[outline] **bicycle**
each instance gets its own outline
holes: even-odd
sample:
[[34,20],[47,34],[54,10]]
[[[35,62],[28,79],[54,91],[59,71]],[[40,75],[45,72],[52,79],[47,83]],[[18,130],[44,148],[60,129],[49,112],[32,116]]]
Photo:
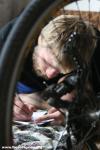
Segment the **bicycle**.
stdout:
[[[19,67],[24,63],[25,60],[24,55],[25,51],[27,56],[28,52],[26,52],[27,46],[30,45],[30,51],[33,44],[35,47],[35,43],[41,29],[51,18],[53,14],[61,8],[62,8],[60,13],[65,13],[65,9],[62,7],[66,4],[67,5],[71,3],[75,2],[79,12],[79,15],[82,19],[81,11],[79,7],[78,2],[77,0],[44,0],[44,4],[42,0],[34,0],[29,4],[20,16],[17,22],[13,28],[10,34],[1,51],[0,62],[0,71],[1,69],[0,76],[0,82],[3,87],[0,87],[0,100],[1,100],[0,104],[0,109],[2,113],[0,115],[0,123],[1,121],[0,128],[0,142],[1,146],[4,145],[12,145],[12,139],[11,141],[12,135],[11,129],[12,121],[12,109],[13,105],[12,101],[17,80],[20,75],[21,69],[23,69]],[[90,138],[90,139],[85,141],[85,144],[77,146],[77,145],[71,148],[71,146],[68,142],[69,146],[69,150],[72,149],[83,149],[84,145],[89,150],[96,150],[97,148],[95,144],[93,142],[94,139]],[[86,136],[88,137],[88,135],[94,127],[95,126],[100,115],[100,113],[98,109],[95,114],[95,111],[92,116],[93,116],[94,121],[89,122],[89,127],[91,126],[90,130],[88,131]],[[89,8],[88,20],[90,21],[90,0],[89,1],[88,0]],[[9,62],[9,58],[11,60],[13,62]],[[97,24],[96,23],[97,27],[99,23],[99,20]],[[97,119],[94,119],[95,117],[96,115]],[[19,36],[19,31],[20,33],[20,39]],[[11,50],[14,48],[14,51]],[[38,10],[38,8],[42,8]],[[84,143],[84,139],[82,142]],[[83,146],[82,148],[79,146]],[[8,61],[9,65],[8,67]],[[16,43],[17,40],[17,45]],[[5,93],[6,90],[6,95]],[[69,138],[70,140],[70,135]]]

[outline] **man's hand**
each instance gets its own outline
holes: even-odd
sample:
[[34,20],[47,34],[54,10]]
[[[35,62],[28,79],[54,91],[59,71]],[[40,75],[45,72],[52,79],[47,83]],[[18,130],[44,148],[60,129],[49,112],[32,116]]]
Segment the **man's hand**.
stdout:
[[[29,102],[29,98],[26,94],[25,96],[23,95],[20,96],[20,94],[18,95],[16,95],[14,100],[13,115],[13,119],[16,120],[27,121],[31,120],[32,113],[37,110],[36,106],[30,103]],[[27,98],[27,103],[25,100],[24,102],[24,96],[26,100]]]
[[64,123],[65,119],[64,115],[61,113],[62,112],[57,109],[53,107],[49,109],[47,114],[44,115],[35,120],[36,123],[41,123],[43,121],[54,119],[53,120],[51,123],[51,124],[60,125]]

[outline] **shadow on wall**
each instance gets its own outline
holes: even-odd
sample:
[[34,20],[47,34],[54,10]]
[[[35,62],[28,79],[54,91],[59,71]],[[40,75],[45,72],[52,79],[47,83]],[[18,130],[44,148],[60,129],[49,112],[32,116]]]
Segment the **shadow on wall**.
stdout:
[[31,1],[29,0],[0,0],[0,27],[1,27],[7,23],[9,21],[19,14],[21,11],[22,10],[23,10],[28,3],[29,2]]

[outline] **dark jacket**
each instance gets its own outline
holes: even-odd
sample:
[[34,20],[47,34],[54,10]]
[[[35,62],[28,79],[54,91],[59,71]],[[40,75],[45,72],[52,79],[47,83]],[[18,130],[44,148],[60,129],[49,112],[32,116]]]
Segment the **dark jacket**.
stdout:
[[[23,93],[33,92],[32,91],[32,90],[35,91],[40,90],[44,88],[44,85],[42,84],[43,80],[42,78],[36,77],[38,76],[34,73],[33,73],[32,69],[33,71],[32,66],[32,52],[30,52],[27,57],[24,65],[23,68],[20,78],[20,82],[19,80],[17,87],[18,92]],[[17,18],[14,19],[8,23],[4,27],[0,29],[0,50],[1,50],[7,38],[7,37],[9,34],[13,26],[16,22]],[[25,87],[26,86],[28,87]]]
[[94,52],[91,63],[91,71],[92,77],[91,75],[92,81],[94,92],[97,93],[95,94],[100,93],[100,31],[96,30],[97,32],[98,42],[97,40],[97,45]]

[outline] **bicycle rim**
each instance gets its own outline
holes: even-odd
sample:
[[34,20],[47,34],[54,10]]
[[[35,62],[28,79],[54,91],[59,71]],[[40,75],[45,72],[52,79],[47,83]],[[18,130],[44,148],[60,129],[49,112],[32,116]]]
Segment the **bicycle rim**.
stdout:
[[[17,80],[20,75],[21,68],[20,67],[24,62],[24,57],[25,51],[27,55],[29,52],[26,51],[27,47],[27,45],[31,45],[34,43],[35,45],[35,41],[37,38],[42,27],[46,24],[47,20],[50,20],[51,15],[59,8],[65,4],[65,3],[68,4],[76,0],[69,1],[71,0],[66,1],[62,0],[44,0],[44,2],[41,0],[34,0],[36,1],[32,1],[21,15],[12,30],[2,50],[1,49],[0,64],[0,82],[2,86],[1,88],[0,86],[0,109],[2,113],[0,115],[0,123],[1,121],[0,128],[0,142],[1,146],[10,145],[12,145],[12,126],[11,128],[12,122],[12,116],[13,98],[16,84]],[[79,11],[79,15],[81,15],[80,13],[81,11],[79,7],[78,9]],[[30,39],[34,39],[34,42],[33,40],[31,44],[30,41],[32,40]],[[90,21],[90,12],[88,15]],[[78,8],[77,2],[77,0],[76,1],[76,5]],[[89,7],[89,12],[91,11]],[[19,38],[19,34],[20,32],[20,36]],[[92,150],[92,147],[91,149],[87,149]],[[97,25],[98,27],[98,22]],[[14,49],[13,51],[11,50]]]

